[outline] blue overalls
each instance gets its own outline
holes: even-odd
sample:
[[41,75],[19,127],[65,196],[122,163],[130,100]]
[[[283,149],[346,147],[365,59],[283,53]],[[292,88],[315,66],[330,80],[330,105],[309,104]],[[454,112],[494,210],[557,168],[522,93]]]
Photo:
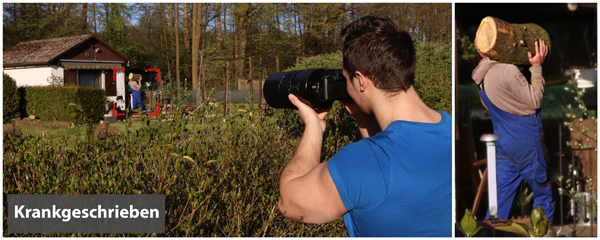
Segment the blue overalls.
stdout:
[[131,109],[135,109],[137,104],[139,104],[140,109],[143,109],[142,101],[141,90],[139,91],[134,90],[130,85],[130,88],[132,92]]
[[544,211],[547,218],[552,223],[555,208],[552,197],[552,192],[546,166],[546,163],[540,135],[543,131],[540,113],[542,109],[537,109],[535,114],[527,116],[520,116],[509,113],[500,109],[493,104],[487,96],[484,90],[480,90],[480,96],[483,101],[490,112],[493,124],[494,132],[499,135],[500,139],[496,142],[497,164],[496,162],[497,172],[498,217],[500,219],[508,219],[511,208],[517,192],[523,179],[525,179],[533,191],[534,201],[533,207],[541,206]]

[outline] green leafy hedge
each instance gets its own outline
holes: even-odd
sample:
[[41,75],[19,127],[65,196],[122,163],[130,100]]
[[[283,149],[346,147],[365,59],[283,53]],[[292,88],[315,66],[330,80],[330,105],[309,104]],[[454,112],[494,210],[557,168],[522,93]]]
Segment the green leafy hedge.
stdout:
[[19,109],[19,97],[17,89],[16,82],[9,76],[3,73],[3,123],[8,123],[12,119],[20,116]]
[[428,43],[419,43],[415,44],[417,55],[417,62],[415,76],[415,89],[421,98],[431,109],[444,111],[452,115],[452,48],[451,44]]
[[[256,108],[252,111],[240,111],[244,105],[228,104],[231,115],[223,116],[221,108],[207,109],[211,102],[206,101],[202,108],[192,114],[198,117],[191,121],[184,121],[180,114],[175,114],[171,121],[155,123],[144,116],[137,124],[142,126],[134,130],[129,119],[123,123],[127,127],[118,136],[95,142],[76,141],[74,145],[52,144],[38,136],[15,137],[4,134],[3,190],[5,194],[165,194],[165,233],[157,236],[181,237],[185,236],[204,237],[282,237],[286,236],[303,237],[347,237],[342,219],[328,224],[303,224],[286,219],[277,209],[279,197],[279,179],[282,169],[293,155],[299,140],[285,125],[279,125],[273,117],[260,117],[260,109]],[[337,147],[348,143],[342,135],[331,136],[324,148],[325,155],[338,151]],[[7,234],[7,212],[4,208],[4,236],[24,236],[35,237],[72,236],[69,234]],[[78,236],[154,236],[151,234],[83,234]],[[182,110],[182,105],[173,107],[178,111]],[[65,143],[72,136],[65,136]]]
[[[429,43],[414,42],[417,55],[417,61],[415,73],[415,89],[426,105],[433,109],[443,111],[452,114],[452,48],[451,44]],[[286,69],[285,71],[312,69],[321,68],[333,68],[342,69],[342,52],[338,52],[323,56],[303,58],[298,64],[291,68]]]
[[64,86],[37,86],[33,87],[26,87],[21,91],[22,97],[25,101],[25,115],[34,115],[39,118],[46,121],[55,119],[59,121],[63,121],[76,122],[80,123],[86,121],[96,122],[103,118],[105,111],[105,105],[106,99],[104,90],[98,88],[88,87]]

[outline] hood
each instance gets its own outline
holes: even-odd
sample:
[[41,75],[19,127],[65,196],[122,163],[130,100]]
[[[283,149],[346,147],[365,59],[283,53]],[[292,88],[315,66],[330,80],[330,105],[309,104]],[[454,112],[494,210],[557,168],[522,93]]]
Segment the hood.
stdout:
[[492,69],[490,68],[499,62],[492,60],[488,58],[484,58],[479,62],[478,66],[474,69],[472,74],[472,78],[477,85],[481,84],[481,83],[489,70]]

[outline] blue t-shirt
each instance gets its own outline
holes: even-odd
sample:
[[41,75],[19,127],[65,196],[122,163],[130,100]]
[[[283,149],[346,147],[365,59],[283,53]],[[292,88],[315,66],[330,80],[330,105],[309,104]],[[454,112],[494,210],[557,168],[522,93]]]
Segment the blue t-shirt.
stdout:
[[442,120],[436,124],[402,121],[392,122],[385,130],[373,136],[345,146],[328,161],[329,171],[344,205],[349,212],[342,216],[349,236],[384,236],[399,237],[403,236],[414,237],[429,236],[452,237],[452,145],[451,116],[445,112],[441,112]]

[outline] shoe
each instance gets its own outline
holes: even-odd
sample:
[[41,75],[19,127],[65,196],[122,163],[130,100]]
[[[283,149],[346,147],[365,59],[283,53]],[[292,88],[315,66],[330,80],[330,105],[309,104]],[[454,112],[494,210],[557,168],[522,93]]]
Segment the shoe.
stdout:
[[575,229],[572,227],[568,225],[566,225],[561,227],[557,234],[558,237],[575,237]]

